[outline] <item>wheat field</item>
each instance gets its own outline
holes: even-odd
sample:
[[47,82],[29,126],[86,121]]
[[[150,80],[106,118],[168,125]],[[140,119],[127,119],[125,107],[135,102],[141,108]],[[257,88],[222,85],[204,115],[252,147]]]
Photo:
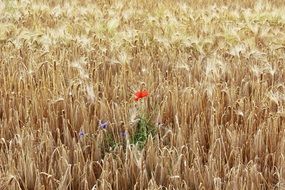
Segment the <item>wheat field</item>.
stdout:
[[232,190],[285,189],[285,4],[281,1],[230,1],[196,0],[190,1],[158,0],[71,0],[1,0],[0,8],[0,190],[109,190],[175,189],[180,190],[218,190],[227,189]]

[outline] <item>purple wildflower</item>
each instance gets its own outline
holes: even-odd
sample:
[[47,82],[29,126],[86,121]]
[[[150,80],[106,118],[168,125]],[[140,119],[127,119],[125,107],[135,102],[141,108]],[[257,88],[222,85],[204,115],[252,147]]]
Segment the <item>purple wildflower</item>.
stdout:
[[108,127],[108,121],[104,122],[103,122],[100,120],[99,124],[100,128],[105,129]]
[[128,133],[125,131],[121,131],[121,133],[120,133],[123,138],[126,138]]
[[83,130],[80,130],[79,135],[80,138],[84,137],[85,134]]

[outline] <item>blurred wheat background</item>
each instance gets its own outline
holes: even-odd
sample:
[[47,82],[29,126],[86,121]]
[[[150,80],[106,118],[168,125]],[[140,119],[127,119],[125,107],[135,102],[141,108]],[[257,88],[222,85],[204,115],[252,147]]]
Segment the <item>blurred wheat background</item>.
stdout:
[[[61,190],[116,189],[120,190],[141,189],[214,190],[227,189],[285,189],[285,19],[285,7],[282,1],[195,1],[117,0],[102,1],[88,0],[1,0],[0,5],[0,175],[0,189],[46,190],[57,189]],[[135,102],[134,94],[142,90],[146,91],[145,96]]]

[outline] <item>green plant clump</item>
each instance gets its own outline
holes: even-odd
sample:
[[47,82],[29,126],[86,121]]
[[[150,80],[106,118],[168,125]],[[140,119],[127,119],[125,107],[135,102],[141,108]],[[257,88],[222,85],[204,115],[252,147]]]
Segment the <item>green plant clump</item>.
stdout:
[[151,120],[141,117],[139,117],[139,121],[138,121],[134,135],[131,138],[131,144],[138,145],[140,149],[142,149],[147,141],[147,140],[150,135],[153,136],[156,134],[156,129],[154,125],[149,121]]

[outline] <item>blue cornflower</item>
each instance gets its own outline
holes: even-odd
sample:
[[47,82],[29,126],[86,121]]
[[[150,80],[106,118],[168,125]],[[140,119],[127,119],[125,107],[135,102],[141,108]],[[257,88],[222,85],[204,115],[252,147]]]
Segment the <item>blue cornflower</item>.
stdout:
[[128,134],[126,131],[121,131],[120,133],[121,137],[126,138]]
[[108,127],[108,121],[104,122],[103,122],[100,120],[99,124],[100,128],[105,129]]
[[83,130],[80,130],[79,135],[80,138],[84,137],[85,134]]

